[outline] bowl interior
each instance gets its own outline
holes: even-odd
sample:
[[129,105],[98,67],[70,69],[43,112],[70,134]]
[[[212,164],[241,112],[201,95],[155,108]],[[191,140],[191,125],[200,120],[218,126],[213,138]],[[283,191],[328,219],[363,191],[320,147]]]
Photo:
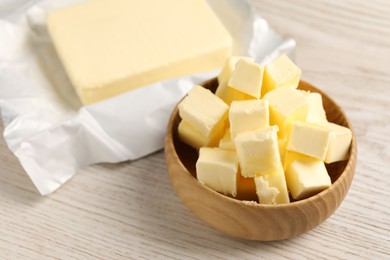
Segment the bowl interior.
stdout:
[[[195,166],[198,158],[198,154],[197,150],[180,141],[178,134],[178,125],[181,119],[176,108],[172,116],[172,134],[173,144],[176,151],[177,155],[181,162],[184,166],[195,179],[196,177],[196,170]],[[340,107],[331,99],[324,93],[318,89],[308,83],[301,81],[298,88],[304,90],[308,90],[312,92],[316,92],[321,94],[322,96],[324,108],[325,109],[328,121],[347,127],[351,129],[351,126],[346,116]],[[329,174],[331,178],[332,184],[339,178],[345,169],[348,162],[348,160],[329,164],[325,164]],[[201,84],[206,88],[210,89],[214,93],[218,85],[217,79],[213,79]],[[293,198],[290,197],[291,201],[294,202]]]

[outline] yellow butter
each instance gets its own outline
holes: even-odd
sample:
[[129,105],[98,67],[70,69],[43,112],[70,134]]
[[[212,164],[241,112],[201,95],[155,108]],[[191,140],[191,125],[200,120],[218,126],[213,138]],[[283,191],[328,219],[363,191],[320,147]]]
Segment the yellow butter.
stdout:
[[304,199],[311,196],[316,194],[321,191],[327,188],[331,185],[331,180],[327,172],[326,168],[324,164],[321,160],[309,158],[304,159],[299,159],[292,162],[289,166],[286,171],[286,179],[288,188],[293,198],[297,200]]
[[278,147],[277,132],[277,126],[269,126],[263,128],[238,134],[234,140],[238,157],[239,159],[241,170],[241,174],[245,177],[254,177],[257,175],[264,175],[271,174],[282,168]]
[[254,62],[246,60],[240,60],[236,65],[235,69],[233,71],[229,81],[228,86],[244,93],[255,98],[260,98],[261,92],[261,88],[263,79],[264,67],[259,65]]
[[286,150],[284,157],[282,161],[284,170],[286,170],[293,161],[300,159],[305,159],[310,158],[308,159],[312,158],[308,156],[303,154],[291,151]]
[[257,176],[256,178],[255,176],[256,193],[258,197],[260,205],[261,204],[276,204],[276,198],[279,194],[279,190],[278,189],[274,187],[270,187],[268,182],[265,178],[265,176]]
[[57,52],[76,91],[84,104],[88,104],[102,100],[141,86],[165,79],[220,68],[231,54],[232,44],[232,38],[209,6],[205,0],[166,0],[162,1],[146,0],[141,1],[133,0],[101,0],[85,2],[51,12],[47,15],[47,27]]
[[231,139],[230,128],[227,128],[223,136],[220,140],[219,143],[219,147],[225,149],[230,150],[234,150],[235,152],[235,145],[233,140]]
[[236,154],[234,151],[230,151],[219,148],[202,147],[199,151],[199,157],[196,164],[196,168],[197,178],[199,182],[205,185],[214,190],[222,193],[227,195],[229,194],[235,197],[237,194],[237,183],[238,163]]
[[285,174],[283,169],[282,167],[280,168],[274,172],[266,176],[266,180],[268,181],[270,187],[274,187],[278,189],[279,192],[275,199],[276,204],[290,203],[289,193],[287,187],[285,176]]
[[305,91],[301,91],[302,93],[306,95],[306,99],[308,104],[308,110],[307,115],[305,121],[308,122],[322,124],[327,122],[327,119],[325,110],[323,106],[322,98],[321,94],[312,92]]
[[277,88],[288,87],[297,88],[302,72],[286,55],[282,55],[277,58],[265,66],[264,78],[262,88],[262,96],[271,91]]
[[352,139],[352,134],[351,130],[345,127],[332,123],[327,123],[326,125],[331,131],[330,141],[327,153],[324,162],[329,163],[345,160],[349,157],[349,151]]
[[287,137],[287,130],[288,124],[293,121],[300,120],[305,121],[308,111],[308,103],[305,95],[298,90],[293,88],[287,87],[282,88],[278,88],[266,94],[263,99],[269,101],[270,111],[270,125],[278,125],[279,129],[279,137],[283,139]]
[[287,150],[299,153],[322,160],[324,160],[329,146],[330,141],[331,133],[330,129],[324,126],[305,122],[296,121],[292,123],[291,127],[291,131],[288,142],[287,146]]
[[268,126],[269,126],[269,108],[268,101],[262,100],[252,99],[254,100],[237,101],[233,101],[229,109],[229,117],[231,138],[233,141],[236,136],[239,133],[247,131],[251,131]]
[[225,123],[227,119],[228,107],[221,99],[216,96],[210,91],[202,87],[196,84],[178,106],[180,117],[187,122],[195,129],[205,136],[213,136],[215,131],[220,131]]
[[194,148],[198,149],[201,147],[208,146],[212,147],[217,145],[221,137],[221,133],[223,133],[223,125],[219,125],[221,129],[216,129],[212,135],[208,136],[203,135],[202,133],[195,129],[188,123],[186,121],[182,120],[179,124],[178,129],[178,133],[180,140]]

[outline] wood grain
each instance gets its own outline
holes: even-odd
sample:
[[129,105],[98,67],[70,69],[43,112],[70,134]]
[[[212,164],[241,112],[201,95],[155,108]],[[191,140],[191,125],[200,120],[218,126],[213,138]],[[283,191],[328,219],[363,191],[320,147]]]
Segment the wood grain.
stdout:
[[354,128],[359,149],[356,172],[352,185],[344,201],[332,216],[316,228],[296,238],[275,242],[246,241],[232,238],[210,228],[195,217],[182,203],[173,190],[168,178],[163,151],[137,161],[113,165],[105,164],[93,166],[81,171],[61,189],[48,197],[39,196],[18,162],[5,145],[4,141],[0,140],[0,259],[140,259],[163,258],[186,259],[307,259],[389,259],[390,251],[390,159],[390,111],[388,107],[390,100],[390,2],[383,0],[366,0],[314,1],[304,0],[286,1],[257,0],[252,2],[275,29],[283,35],[292,37],[297,40],[296,61],[303,71],[303,79],[313,84],[327,93],[344,109]]

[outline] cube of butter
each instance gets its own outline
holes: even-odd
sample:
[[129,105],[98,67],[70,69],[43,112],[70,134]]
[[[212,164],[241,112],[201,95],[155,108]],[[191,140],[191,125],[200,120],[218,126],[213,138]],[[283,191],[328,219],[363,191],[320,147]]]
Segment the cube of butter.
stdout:
[[261,204],[275,204],[276,202],[276,198],[279,193],[278,189],[274,187],[269,187],[269,185],[268,181],[266,181],[264,176],[257,176],[255,178],[256,192],[258,196],[259,202]]
[[215,131],[220,131],[221,125],[225,124],[227,119],[228,107],[223,101],[208,90],[196,84],[178,106],[180,117],[187,122],[195,129],[205,136],[213,136]]
[[221,129],[213,132],[213,135],[207,136],[203,135],[202,133],[195,129],[188,123],[186,121],[182,120],[179,124],[178,128],[178,132],[179,138],[181,141],[187,144],[196,149],[198,149],[201,147],[208,146],[212,147],[217,145],[221,137],[221,132],[222,134],[224,130],[223,128],[223,124],[218,125]]
[[[289,203],[290,201],[285,177],[284,172],[282,168],[278,168],[280,169],[276,171],[271,174],[268,175],[260,176],[255,177],[257,192],[257,194],[259,198],[260,203],[264,203],[264,200],[269,202],[278,204]],[[263,198],[263,202],[261,196],[265,197],[259,192],[259,188],[263,185],[261,182],[267,182],[267,186],[270,188],[275,189],[278,191],[274,198],[270,197]],[[269,195],[267,191],[265,195]],[[269,198],[273,198],[270,202]],[[261,181],[258,179],[262,177]]]
[[284,157],[282,161],[284,170],[286,170],[293,161],[300,159],[306,159],[310,158],[314,159],[312,157],[299,153],[287,150]]
[[330,128],[331,132],[330,141],[327,153],[325,158],[325,162],[328,163],[345,160],[348,158],[350,145],[352,140],[352,134],[351,130],[345,127],[333,123],[329,123],[325,125]]
[[321,94],[312,92],[301,91],[302,93],[306,95],[306,99],[308,103],[308,109],[307,116],[305,121],[308,122],[322,124],[327,122],[326,113],[323,106],[322,98]]
[[287,137],[286,129],[289,123],[293,121],[300,120],[304,121],[306,119],[308,110],[308,103],[304,94],[300,91],[296,89],[289,87],[282,88],[278,88],[266,94],[263,99],[269,101],[270,111],[270,125],[278,125],[279,129],[279,137],[283,139]]
[[230,150],[234,150],[235,152],[235,145],[233,140],[231,139],[230,128],[227,128],[223,136],[220,140],[219,143],[219,147],[225,149]]
[[233,141],[236,136],[239,133],[247,131],[251,131],[268,126],[269,126],[269,108],[268,101],[262,100],[252,99],[254,100],[236,101],[232,101],[229,111],[229,117],[231,138]]
[[324,160],[329,146],[330,141],[331,133],[330,129],[325,126],[304,122],[297,121],[292,123],[291,127],[291,131],[288,142],[287,146],[287,150],[292,151],[299,153],[322,160]]
[[321,191],[327,188],[331,185],[331,180],[328,174],[325,166],[323,162],[317,159],[309,158],[304,159],[299,159],[292,162],[287,169],[285,174],[288,188],[293,198],[297,200],[303,199],[311,196],[316,194]]
[[199,151],[199,157],[196,164],[196,168],[197,178],[199,182],[214,190],[222,193],[226,195],[230,194],[235,197],[237,194],[237,183],[238,163],[236,154],[234,151],[230,151],[219,148],[202,147]]
[[262,96],[271,91],[277,88],[288,87],[297,88],[299,83],[302,72],[286,55],[282,55],[277,58],[269,63],[265,67],[264,78],[262,88]]
[[278,129],[277,126],[269,126],[253,131],[244,132],[237,135],[234,141],[235,143],[237,154],[240,163],[241,173],[244,177],[254,177],[257,175],[264,175],[273,173],[282,168],[278,147],[277,133]]
[[255,62],[244,60],[240,60],[236,65],[235,69],[233,71],[230,79],[228,83],[228,86],[244,93],[255,98],[260,98],[261,92],[261,88],[263,79],[264,67],[259,65]]
[[[227,86],[229,80],[235,68],[237,63],[241,60],[249,61],[250,62],[254,62],[252,58],[247,57],[235,56],[231,56],[233,57],[229,57],[225,63],[219,75],[218,76],[218,82],[220,87],[222,85]],[[218,88],[216,94],[218,93]]]
[[88,104],[99,101],[141,86],[165,79],[220,68],[231,54],[232,46],[232,38],[209,6],[206,1],[194,0],[166,0],[162,1],[148,0],[102,0],[98,1],[87,1],[50,12],[47,17],[47,27],[56,50],[77,93],[84,104]]

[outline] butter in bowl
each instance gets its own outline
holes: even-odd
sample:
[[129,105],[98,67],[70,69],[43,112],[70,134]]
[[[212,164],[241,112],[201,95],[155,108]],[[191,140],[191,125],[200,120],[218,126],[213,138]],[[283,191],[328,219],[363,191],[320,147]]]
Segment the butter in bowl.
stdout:
[[333,213],[340,204],[347,192],[353,177],[356,160],[356,142],[350,123],[341,108],[325,94],[308,83],[300,81],[301,71],[288,57],[283,55],[262,67],[249,58],[235,57],[228,59],[218,78],[206,82],[201,86],[195,86],[179,104],[172,115],[166,138],[165,149],[169,175],[174,188],[185,204],[200,218],[213,227],[230,235],[253,240],[279,240],[299,235],[317,226]]

